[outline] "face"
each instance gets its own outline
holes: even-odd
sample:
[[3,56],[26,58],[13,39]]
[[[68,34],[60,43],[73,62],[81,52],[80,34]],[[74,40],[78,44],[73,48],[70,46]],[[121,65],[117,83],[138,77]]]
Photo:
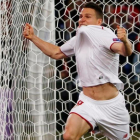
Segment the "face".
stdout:
[[102,21],[102,19],[97,19],[95,10],[90,8],[83,8],[81,11],[79,19],[79,27],[83,25],[101,25]]

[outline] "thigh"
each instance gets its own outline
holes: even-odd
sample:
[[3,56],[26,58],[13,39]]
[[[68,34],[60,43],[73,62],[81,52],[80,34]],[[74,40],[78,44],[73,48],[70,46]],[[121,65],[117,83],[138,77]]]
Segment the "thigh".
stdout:
[[106,106],[100,110],[103,112],[102,118],[99,119],[98,124],[103,134],[112,140],[118,139],[121,140],[128,140],[129,138],[129,125],[130,119],[128,111],[127,111],[125,106],[124,103],[119,102],[121,103],[119,104],[117,104],[113,106]]
[[72,135],[76,138],[79,138],[86,133],[92,128],[90,126],[83,118],[76,114],[70,114],[67,120],[65,128],[65,133],[67,133],[67,132]]
[[113,127],[109,127],[105,126],[100,129],[100,130],[104,136],[105,136],[112,140],[128,140],[130,136],[129,131],[129,125],[123,125],[119,124],[121,125],[116,125]]

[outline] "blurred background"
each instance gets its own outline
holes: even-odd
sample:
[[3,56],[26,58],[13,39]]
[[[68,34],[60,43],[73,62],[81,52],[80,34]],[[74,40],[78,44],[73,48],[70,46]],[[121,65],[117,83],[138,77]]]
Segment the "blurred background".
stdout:
[[[87,2],[91,1],[101,6],[104,13],[103,26],[110,28],[115,34],[117,29],[117,24],[125,28],[129,38],[133,45],[133,54],[129,57],[120,56],[119,77],[123,82],[125,86],[124,91],[122,91],[126,100],[126,106],[129,112],[131,120],[130,126],[131,136],[131,140],[140,140],[140,62],[140,16],[140,0],[0,0],[0,51],[1,49],[0,58],[0,90],[0,140],[55,140],[53,139],[62,140],[62,135],[67,117],[68,117],[69,112],[76,103],[80,92],[82,89],[79,84],[75,61],[75,56],[65,59],[56,61],[43,54],[34,44],[24,38],[22,34],[25,23],[29,23],[33,26],[35,34],[42,39],[48,42],[61,46],[68,40],[75,35],[78,25],[79,13],[83,4]],[[108,139],[98,134],[94,135],[89,133],[81,138],[83,140],[97,139],[104,140]]]

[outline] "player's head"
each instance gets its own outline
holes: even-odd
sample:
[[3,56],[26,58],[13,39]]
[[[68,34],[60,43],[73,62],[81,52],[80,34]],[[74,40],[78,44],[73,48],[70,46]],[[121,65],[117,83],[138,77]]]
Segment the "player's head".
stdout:
[[79,23],[80,27],[82,25],[100,25],[102,24],[103,14],[101,7],[100,7],[92,2],[89,2],[85,4],[82,8],[81,13],[80,11]]

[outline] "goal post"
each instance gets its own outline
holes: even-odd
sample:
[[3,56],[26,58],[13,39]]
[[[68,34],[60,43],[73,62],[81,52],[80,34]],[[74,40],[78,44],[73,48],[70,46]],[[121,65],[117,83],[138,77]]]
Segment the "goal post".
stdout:
[[[51,59],[39,50],[34,44],[29,42],[28,46],[29,50],[27,56],[27,63],[28,67],[27,70],[28,75],[26,79],[28,92],[28,103],[26,102],[28,107],[31,107],[30,114],[30,120],[32,123],[34,129],[33,130],[34,135],[32,137],[38,140],[46,139],[50,139],[55,140],[56,130],[56,107],[55,100],[56,102],[55,91],[55,61]],[[32,16],[32,20],[31,24],[32,24],[36,33],[36,35],[45,41],[55,44],[55,29],[54,7],[54,3],[55,2],[47,0],[49,1],[43,1],[39,3],[38,1],[35,2],[33,11],[32,15],[29,15],[29,17]]]
[[[139,55],[140,51],[140,40],[139,36],[140,22],[140,4],[138,0],[58,0],[0,0],[0,78],[0,140],[63,140],[63,133],[66,121],[70,111],[77,101],[79,94],[82,89],[78,85],[78,74],[77,74],[75,57],[55,61],[44,54],[32,43],[26,39],[22,35],[25,23],[29,23],[33,26],[35,34],[43,40],[54,44],[60,46],[76,34],[76,29],[78,26],[79,11],[81,10],[81,5],[87,2],[91,1],[99,5],[103,8],[104,15],[103,20],[103,26],[109,27],[116,34],[116,26],[120,25],[125,28],[129,38],[133,45],[133,54],[129,57],[120,56],[119,77],[123,82],[125,87],[123,92],[126,102],[126,106],[130,115],[130,128],[131,136],[130,140],[140,140],[140,102],[139,104],[140,96],[140,63],[139,65],[140,57]],[[100,134],[94,134],[90,133],[83,136],[80,140],[108,140]]]

